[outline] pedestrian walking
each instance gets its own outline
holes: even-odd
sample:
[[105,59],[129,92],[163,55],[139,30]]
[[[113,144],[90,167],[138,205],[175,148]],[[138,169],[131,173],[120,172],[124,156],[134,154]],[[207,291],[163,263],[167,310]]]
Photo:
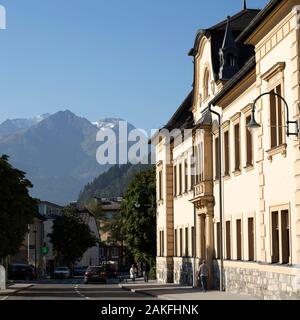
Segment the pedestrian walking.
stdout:
[[143,266],[143,274],[144,280],[147,284],[149,280],[149,275],[150,267],[148,263],[146,262]]
[[198,274],[198,278],[200,281],[203,292],[205,292],[207,291],[207,287],[209,274],[209,269],[207,265],[205,260],[203,260],[201,265],[199,267]]
[[134,264],[133,263],[130,269],[130,278],[131,278],[134,283],[136,278],[137,272],[137,270]]

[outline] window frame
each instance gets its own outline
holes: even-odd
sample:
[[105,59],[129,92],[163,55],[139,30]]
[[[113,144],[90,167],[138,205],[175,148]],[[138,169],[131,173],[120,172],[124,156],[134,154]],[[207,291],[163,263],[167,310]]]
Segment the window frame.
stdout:
[[[292,238],[291,231],[292,233],[291,226],[291,209],[289,204],[285,204],[287,205],[271,206],[269,212],[269,223],[270,245],[270,260],[271,264],[290,265],[291,265],[292,261]],[[282,212],[284,212],[287,211],[288,217],[289,234],[288,241],[289,246],[288,247],[289,255],[288,262],[283,261],[283,248],[282,235],[283,231],[282,226]],[[273,249],[274,251],[273,226],[273,213],[275,213],[278,212],[278,250],[279,252],[278,261],[277,261],[273,258],[274,254]]]

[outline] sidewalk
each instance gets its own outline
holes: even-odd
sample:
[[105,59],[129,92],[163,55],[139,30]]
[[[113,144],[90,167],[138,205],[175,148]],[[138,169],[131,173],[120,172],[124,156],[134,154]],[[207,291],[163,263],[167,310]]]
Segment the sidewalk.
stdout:
[[15,293],[22,290],[26,289],[34,285],[32,284],[19,283],[17,284],[13,284],[9,286],[8,286],[6,290],[0,290],[0,299],[1,301],[1,297],[5,297]]
[[190,286],[183,286],[175,284],[160,284],[153,280],[148,283],[144,283],[142,280],[138,279],[135,283],[128,282],[119,284],[122,289],[155,297],[165,300],[259,300],[255,297],[252,297],[247,295],[233,294],[225,292],[222,292],[215,290],[204,293],[198,288],[194,288]]

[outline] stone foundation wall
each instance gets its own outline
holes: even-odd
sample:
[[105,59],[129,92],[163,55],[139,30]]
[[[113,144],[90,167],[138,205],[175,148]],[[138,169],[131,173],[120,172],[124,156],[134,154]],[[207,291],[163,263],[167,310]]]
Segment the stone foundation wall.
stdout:
[[[226,261],[224,264],[224,277],[225,291],[233,293],[250,295],[265,300],[286,300],[295,299],[300,300],[300,269],[290,267],[286,267],[286,272],[284,272],[284,267],[279,267],[271,265],[262,267],[256,263],[246,263],[249,267],[242,267],[241,261],[234,267],[234,262],[230,262],[230,265],[226,265]],[[214,282],[215,288],[219,288],[219,262],[214,260]]]
[[174,258],[174,283],[184,285],[192,286],[193,284],[193,259],[191,258]]
[[161,283],[173,283],[174,279],[174,274],[173,270],[174,266],[173,258],[172,257],[168,258],[164,257],[157,257],[156,260],[156,271],[157,281]]

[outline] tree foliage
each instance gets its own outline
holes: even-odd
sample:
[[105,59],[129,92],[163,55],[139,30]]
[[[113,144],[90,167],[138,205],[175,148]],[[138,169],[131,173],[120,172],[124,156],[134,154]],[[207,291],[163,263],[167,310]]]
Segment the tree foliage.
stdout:
[[120,226],[128,248],[134,257],[136,261],[147,262],[153,265],[156,254],[156,204],[155,197],[156,193],[155,172],[155,168],[147,171],[136,174],[129,185],[122,204],[121,215],[121,220],[119,220]]
[[92,182],[86,185],[81,193],[80,193],[78,201],[82,203],[87,204],[92,200],[93,200],[94,196],[102,197],[106,198],[119,197],[123,196],[127,188],[129,183],[135,174],[139,172],[145,171],[150,169],[150,165],[137,164],[139,165],[125,164],[127,165],[116,165],[112,167],[106,172],[100,175]]
[[2,155],[0,158],[0,259],[9,255],[13,255],[17,253],[24,240],[25,235],[28,229],[28,224],[31,224],[37,210],[37,201],[30,197],[28,189],[33,187],[30,181],[25,178],[25,173],[14,168],[8,161],[8,156]]
[[67,266],[71,266],[81,259],[86,250],[96,245],[96,237],[91,231],[88,225],[84,223],[77,213],[77,209],[72,207],[67,207],[63,210],[63,214],[57,218],[54,222],[53,226],[53,230],[50,235],[49,233],[50,241],[53,245],[53,249],[57,260],[62,264],[66,264]]

